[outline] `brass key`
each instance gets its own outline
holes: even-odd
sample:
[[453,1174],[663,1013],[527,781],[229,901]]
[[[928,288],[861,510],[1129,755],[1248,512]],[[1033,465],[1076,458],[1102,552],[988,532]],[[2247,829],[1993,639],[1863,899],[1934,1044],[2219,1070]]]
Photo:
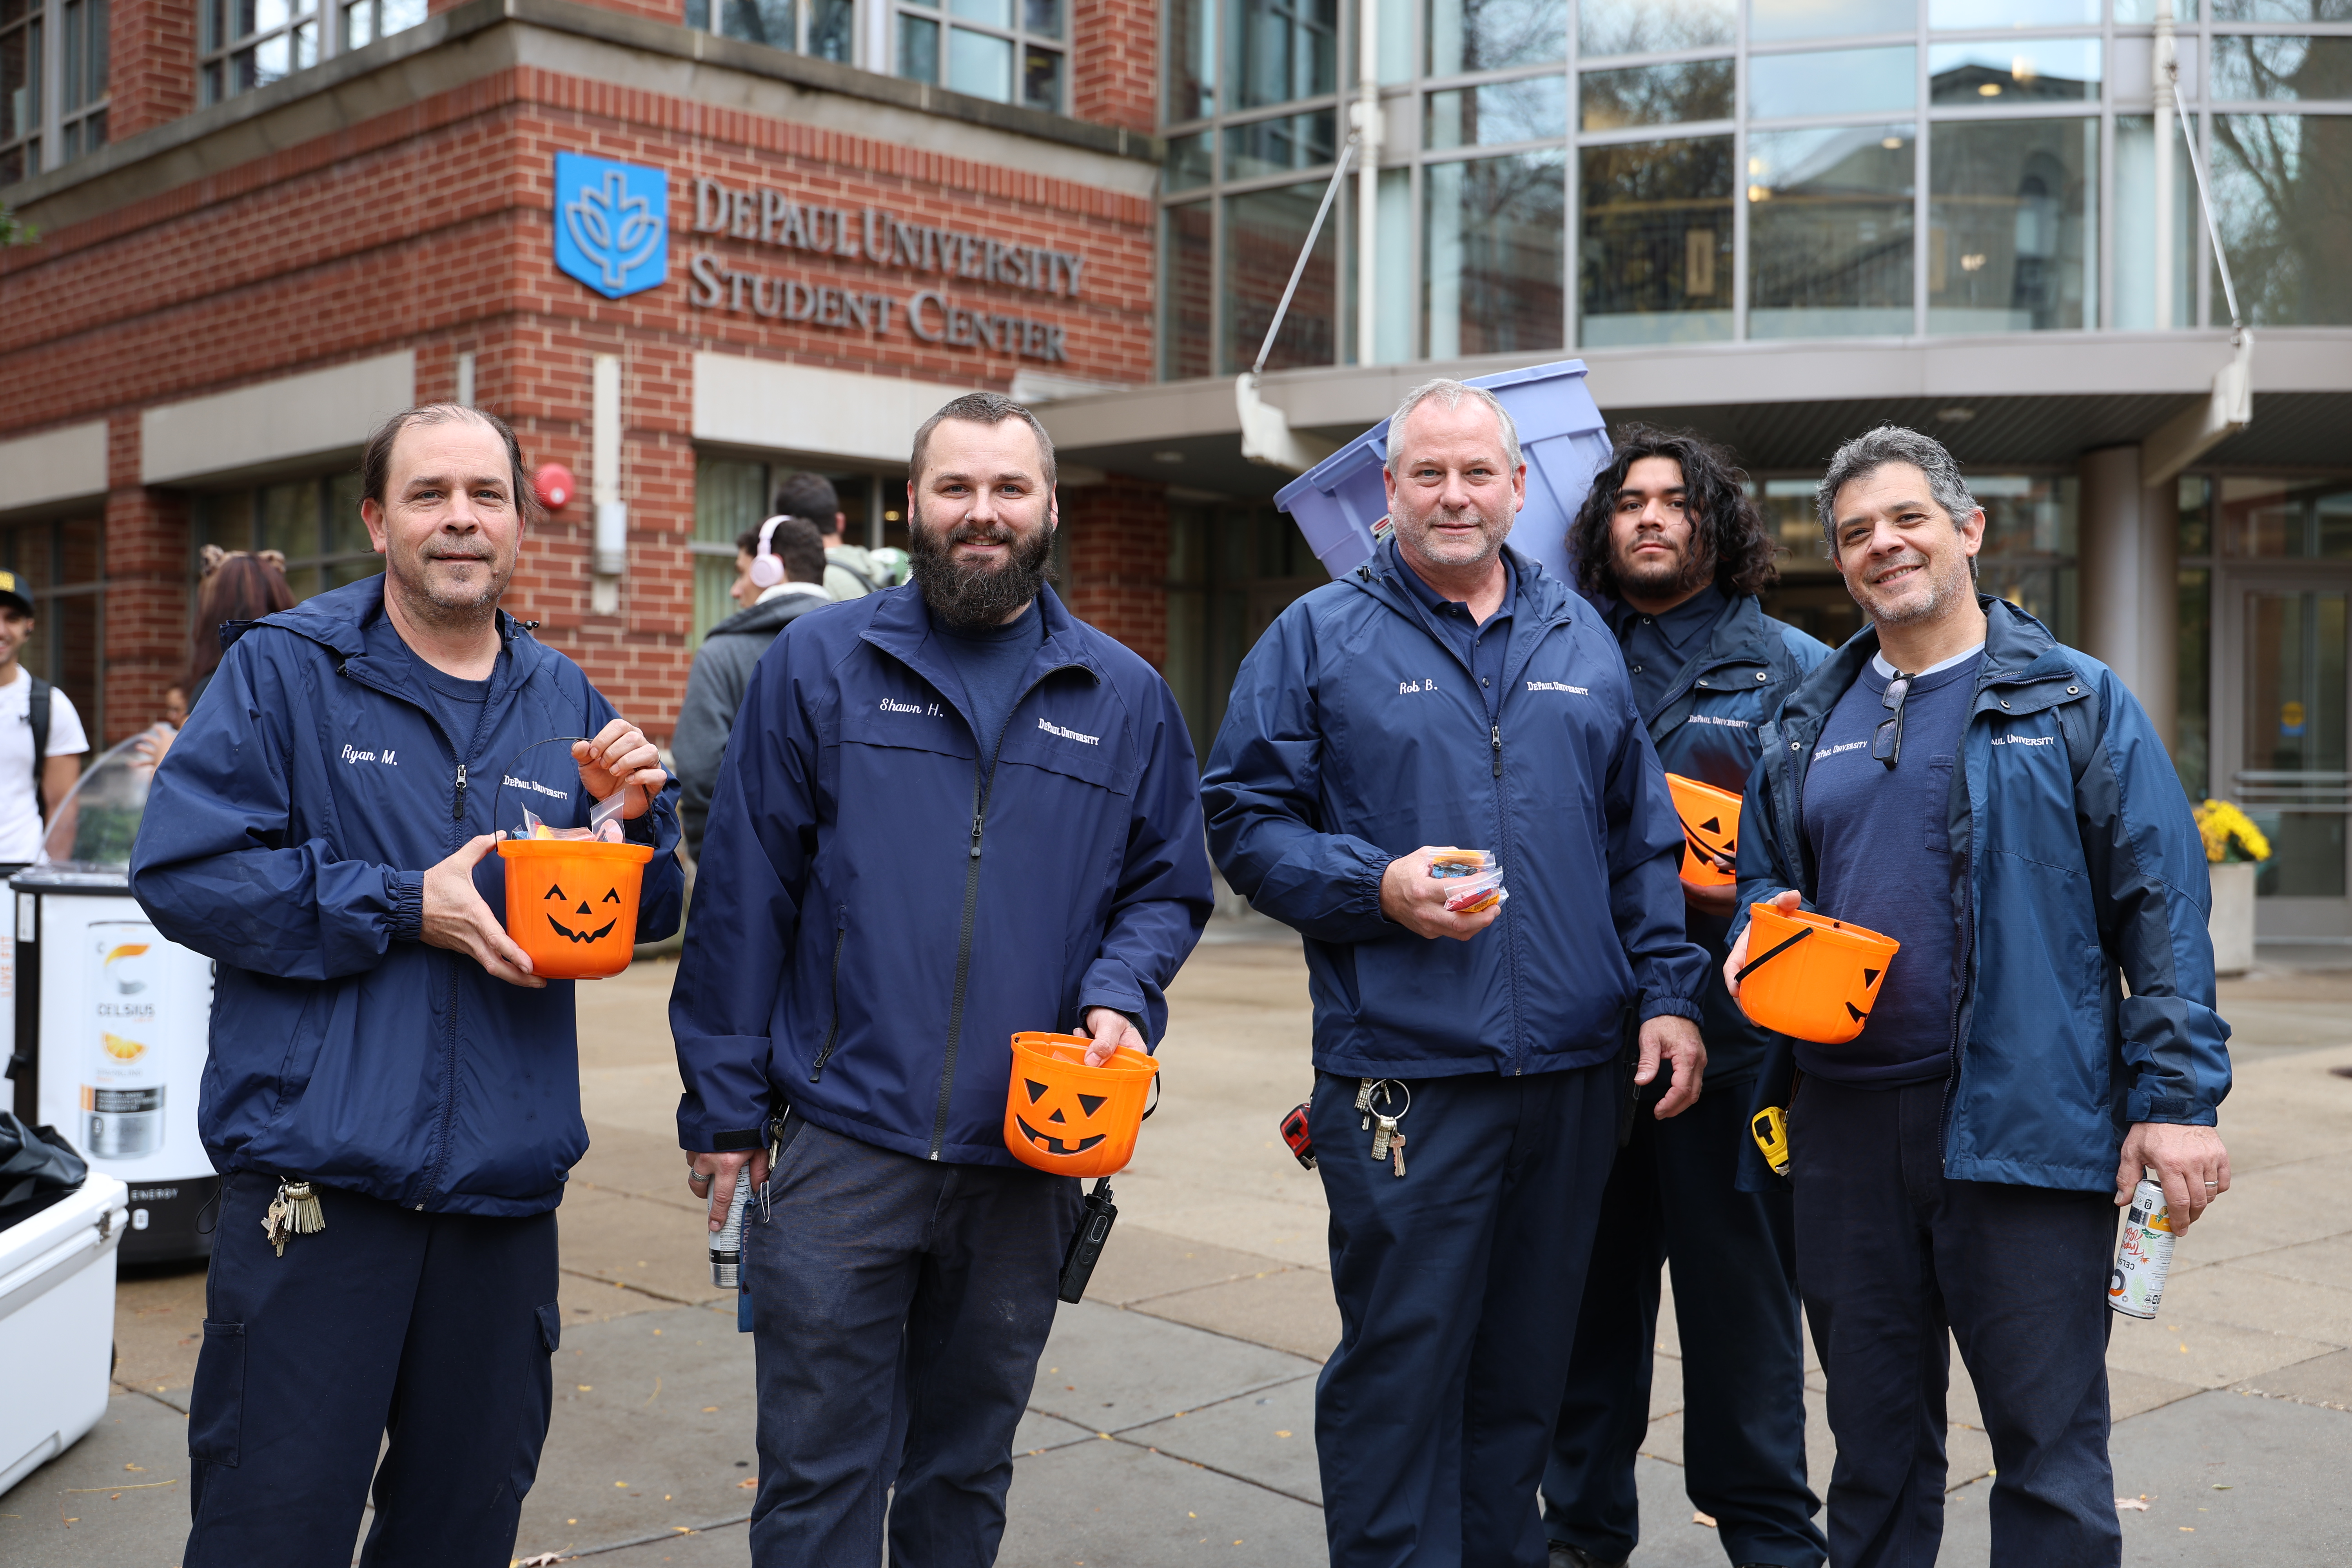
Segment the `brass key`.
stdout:
[[1391,1153],[1392,1157],[1394,1175],[1401,1180],[1406,1173],[1403,1149],[1406,1139],[1401,1131],[1394,1133],[1391,1144]]

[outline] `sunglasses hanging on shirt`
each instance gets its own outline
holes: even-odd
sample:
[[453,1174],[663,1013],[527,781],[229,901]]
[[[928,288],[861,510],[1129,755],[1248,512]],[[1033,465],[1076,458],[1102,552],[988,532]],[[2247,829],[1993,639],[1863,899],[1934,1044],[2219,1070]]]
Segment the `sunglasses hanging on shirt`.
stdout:
[[1905,701],[1914,678],[1897,671],[1882,693],[1882,706],[1890,713],[1874,730],[1870,754],[1891,771],[1898,765],[1903,731],[1902,719]]

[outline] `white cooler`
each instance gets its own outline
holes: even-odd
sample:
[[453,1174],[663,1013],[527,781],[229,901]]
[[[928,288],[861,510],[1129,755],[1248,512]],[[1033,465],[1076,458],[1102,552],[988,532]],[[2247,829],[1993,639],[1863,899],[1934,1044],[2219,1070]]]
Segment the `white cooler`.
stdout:
[[97,1424],[108,1404],[113,1349],[117,1256],[129,1215],[126,1184],[93,1170],[81,1189],[0,1233],[0,1368],[6,1368],[6,1396],[0,1400],[0,1495],[76,1442]]

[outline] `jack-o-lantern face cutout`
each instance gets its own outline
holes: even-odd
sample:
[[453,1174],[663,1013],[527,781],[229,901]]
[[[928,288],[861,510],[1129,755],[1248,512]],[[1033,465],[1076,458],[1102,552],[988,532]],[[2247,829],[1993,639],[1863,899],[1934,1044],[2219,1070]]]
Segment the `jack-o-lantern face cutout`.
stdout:
[[[618,923],[617,915],[592,931],[581,917],[593,917],[596,910],[583,899],[571,912],[580,929],[574,930],[565,925],[551,912],[546,917],[550,925],[557,935],[577,944],[586,944],[597,942],[611,934]],[[559,884],[551,883],[543,900],[567,903],[572,901]],[[617,904],[623,902],[617,889],[607,888],[599,904]]]
[[1058,1155],[1075,1155],[1104,1142],[1108,1131],[1089,1131],[1108,1097],[1054,1088],[1024,1076],[1020,1080],[1030,1102],[1026,1116],[1016,1113],[1015,1121],[1022,1133],[1044,1152]]

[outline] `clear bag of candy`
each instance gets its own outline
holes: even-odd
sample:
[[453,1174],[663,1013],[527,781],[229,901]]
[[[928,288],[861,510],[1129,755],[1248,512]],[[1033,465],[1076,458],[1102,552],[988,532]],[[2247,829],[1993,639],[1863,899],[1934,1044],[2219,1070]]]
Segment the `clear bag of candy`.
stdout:
[[1450,848],[1439,849],[1432,858],[1429,876],[1455,883],[1447,889],[1446,908],[1453,912],[1475,913],[1498,905],[1510,896],[1503,885],[1499,865],[1492,851]]

